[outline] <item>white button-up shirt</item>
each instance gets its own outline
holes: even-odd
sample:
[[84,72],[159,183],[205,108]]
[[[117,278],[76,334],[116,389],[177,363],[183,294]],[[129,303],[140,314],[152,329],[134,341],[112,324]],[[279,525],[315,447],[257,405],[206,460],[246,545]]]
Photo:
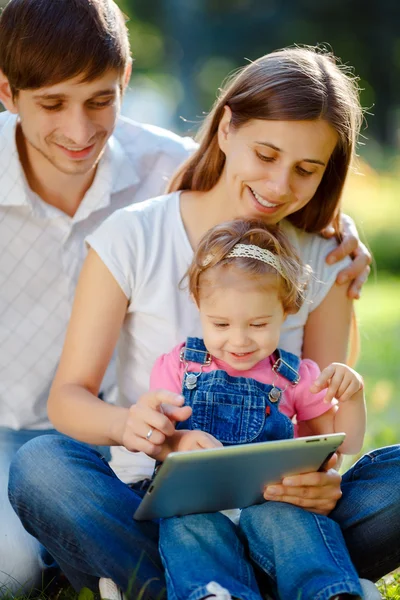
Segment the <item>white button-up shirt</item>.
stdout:
[[[113,134],[99,163],[94,181],[73,217],[46,203],[29,188],[19,159],[15,138],[17,117],[6,112],[0,115],[0,426],[15,429],[44,429],[51,426],[47,418],[46,404],[49,391],[60,357],[78,276],[85,255],[84,238],[115,210],[160,194],[165,190],[167,180],[176,168],[196,148],[191,138],[182,138],[160,128],[142,125],[120,118]],[[102,389],[106,389],[112,382],[110,371],[103,382]]]

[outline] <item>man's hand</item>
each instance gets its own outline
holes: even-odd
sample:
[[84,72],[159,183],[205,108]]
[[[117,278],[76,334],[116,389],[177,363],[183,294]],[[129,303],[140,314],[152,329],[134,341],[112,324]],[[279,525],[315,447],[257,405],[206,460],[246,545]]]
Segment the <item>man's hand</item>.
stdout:
[[319,514],[328,515],[335,507],[337,502],[341,497],[342,493],[340,488],[341,476],[335,469],[337,462],[337,456],[335,453],[327,463],[324,471],[291,476],[283,479],[282,483],[267,486],[264,491],[265,500],[285,502],[304,508],[306,510]]
[[[353,259],[352,264],[338,274],[336,281],[339,285],[350,283],[348,290],[348,297],[359,300],[362,286],[367,279],[370,272],[370,265],[372,261],[372,255],[364,244],[360,241],[357,229],[352,219],[346,215],[342,214],[341,219],[343,234],[343,238],[341,244],[334,250],[327,255],[326,260],[327,264],[332,264],[341,260],[348,255]],[[334,236],[335,232],[333,226],[329,226],[321,233],[324,237],[329,238]]]
[[175,393],[163,390],[159,390],[145,393],[139,398],[138,402],[130,407],[122,435],[122,445],[131,451],[141,451],[154,458],[158,457],[166,438],[174,435],[175,431],[174,421],[184,421],[190,417],[192,410],[189,406],[182,406],[185,398]]

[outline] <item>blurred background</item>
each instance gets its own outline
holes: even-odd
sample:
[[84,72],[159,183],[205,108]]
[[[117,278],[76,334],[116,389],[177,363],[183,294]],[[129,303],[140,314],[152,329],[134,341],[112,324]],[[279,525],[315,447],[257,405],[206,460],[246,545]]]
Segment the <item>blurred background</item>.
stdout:
[[344,200],[344,210],[354,217],[362,237],[373,252],[375,261],[371,275],[356,306],[361,345],[357,368],[365,378],[369,410],[368,433],[363,450],[400,442],[400,146],[400,0],[189,0],[116,0],[127,16],[134,61],[134,68],[130,88],[126,96],[123,112],[134,119],[166,127],[184,135],[195,135],[202,118],[212,105],[218,88],[231,71],[272,50],[295,44],[323,45],[332,49],[342,62],[353,67],[360,80],[362,104],[367,114],[359,151],[359,161],[348,183]]
[[356,306],[361,340],[361,352],[357,367],[365,378],[369,409],[369,423],[365,449],[400,441],[400,210],[400,151],[400,0],[116,0],[127,17],[134,62],[131,84],[124,101],[123,113],[136,120],[169,128],[181,134],[194,135],[204,114],[210,109],[221,82],[232,70],[272,50],[295,44],[322,45],[332,49],[342,62],[353,67],[360,80],[362,103],[366,110],[366,121],[359,149],[359,161],[348,183],[344,200],[344,209],[354,217],[361,235],[373,252],[375,260],[372,273]]

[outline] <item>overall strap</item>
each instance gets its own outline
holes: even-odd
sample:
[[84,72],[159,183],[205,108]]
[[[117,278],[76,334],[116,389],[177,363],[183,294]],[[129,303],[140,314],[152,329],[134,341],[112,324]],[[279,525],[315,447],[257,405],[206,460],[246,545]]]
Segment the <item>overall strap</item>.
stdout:
[[273,357],[275,361],[272,368],[275,372],[286,378],[292,385],[296,385],[300,382],[299,368],[301,360],[298,356],[278,348],[274,353]]
[[202,339],[194,337],[188,337],[184,346],[181,351],[181,362],[192,362],[197,363],[203,365],[207,365],[211,363],[211,356],[208,352],[206,348]]

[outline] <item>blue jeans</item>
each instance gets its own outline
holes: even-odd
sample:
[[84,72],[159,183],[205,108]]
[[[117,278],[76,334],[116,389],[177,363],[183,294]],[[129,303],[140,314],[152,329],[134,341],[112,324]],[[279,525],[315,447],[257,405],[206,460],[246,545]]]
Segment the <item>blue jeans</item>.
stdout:
[[[11,465],[9,489],[10,501],[26,529],[47,548],[77,590],[85,585],[96,592],[99,577],[110,577],[134,599],[140,587],[147,584],[148,598],[157,598],[166,585],[158,549],[158,524],[153,522],[134,522],[132,516],[141,499],[140,494],[119,480],[99,453],[77,442],[58,436],[43,436],[33,440],[21,448]],[[400,561],[400,446],[392,446],[367,454],[343,476],[343,496],[331,516],[341,527],[352,561],[360,576],[375,580],[398,566]],[[278,538],[274,542],[277,567],[285,556],[280,542]],[[281,529],[286,532],[290,526],[282,517]],[[286,564],[286,573],[291,576],[291,568]]]
[[273,583],[273,594],[283,600],[307,599],[327,600],[340,593],[362,595],[357,574],[349,558],[339,525],[328,517],[314,514],[292,505],[278,502],[268,502],[261,505],[252,506],[242,510],[238,528],[222,513],[199,514],[162,520],[160,526],[160,552],[165,568],[169,600],[197,600],[208,595],[206,586],[211,580],[228,589],[232,596],[245,600],[260,600],[261,596],[253,565],[266,574]]
[[22,445],[37,436],[54,433],[54,430],[23,430],[17,431],[0,427],[0,595],[7,592],[11,595],[27,594],[32,587],[40,586],[42,576],[41,547],[37,540],[25,531],[10,504],[7,493],[10,463]]

